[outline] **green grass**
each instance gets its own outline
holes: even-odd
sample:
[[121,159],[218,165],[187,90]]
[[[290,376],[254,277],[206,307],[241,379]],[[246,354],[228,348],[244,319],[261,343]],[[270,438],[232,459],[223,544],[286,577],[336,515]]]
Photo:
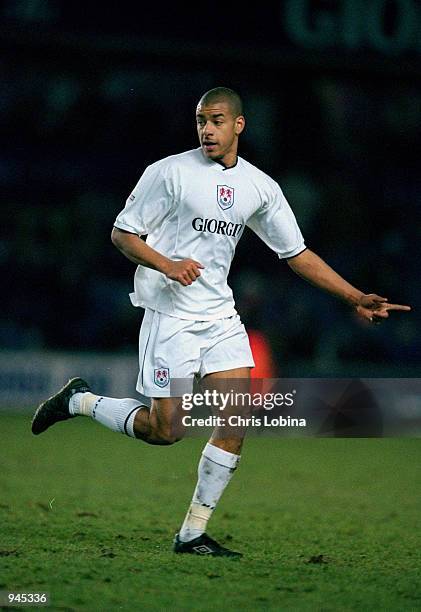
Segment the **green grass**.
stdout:
[[[176,556],[171,550],[171,540],[185,514],[196,480],[196,468],[204,439],[189,438],[172,447],[151,447],[111,432],[83,418],[59,424],[38,438],[29,433],[30,417],[2,416],[0,420],[1,441],[0,500],[0,590],[21,591],[49,591],[53,610],[193,610],[197,611],[302,610],[421,610],[420,561],[421,439],[285,439],[249,437],[245,445],[242,462],[212,518],[209,534],[246,555],[240,560]],[[322,563],[308,562],[322,554]]]

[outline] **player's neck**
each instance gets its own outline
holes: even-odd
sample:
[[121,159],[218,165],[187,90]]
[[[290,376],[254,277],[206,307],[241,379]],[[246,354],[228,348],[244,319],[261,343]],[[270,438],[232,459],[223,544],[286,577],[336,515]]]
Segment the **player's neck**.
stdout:
[[232,168],[236,166],[238,162],[238,156],[236,153],[234,156],[230,156],[229,159],[225,159],[215,160],[218,164],[222,165],[226,170]]

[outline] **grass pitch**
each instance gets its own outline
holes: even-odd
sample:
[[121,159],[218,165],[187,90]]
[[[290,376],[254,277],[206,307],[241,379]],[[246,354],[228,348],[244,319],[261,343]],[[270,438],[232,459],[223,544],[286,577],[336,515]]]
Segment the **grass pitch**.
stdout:
[[52,610],[193,610],[197,611],[302,610],[421,610],[420,572],[421,568],[421,439],[286,439],[249,436],[245,444],[242,461],[211,520],[208,533],[246,556],[239,560],[174,555],[170,543],[186,512],[196,480],[196,469],[204,439],[189,438],[172,447],[155,447],[115,434],[84,418],[58,424],[37,438],[30,434],[30,416],[1,416],[0,527],[0,590],[27,592],[49,592]]

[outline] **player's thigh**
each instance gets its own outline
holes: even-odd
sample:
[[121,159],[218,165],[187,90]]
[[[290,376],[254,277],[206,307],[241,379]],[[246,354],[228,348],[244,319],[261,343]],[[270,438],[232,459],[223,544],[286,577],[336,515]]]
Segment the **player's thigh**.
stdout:
[[225,417],[225,421],[230,415],[238,415],[244,417],[249,416],[251,405],[250,367],[243,367],[239,368],[234,368],[230,370],[214,372],[204,377],[201,382],[202,389],[213,394],[216,399],[214,410],[214,414],[219,414]]
[[201,365],[202,387],[212,393],[216,391],[216,397],[225,399],[222,410],[221,401],[217,401],[213,409],[213,414],[221,417],[221,425],[216,427],[210,442],[230,452],[239,453],[247,427],[247,419],[250,415],[250,372],[254,364],[248,336],[239,316],[235,316],[216,322],[213,335],[206,351],[203,355]]
[[209,373],[201,381],[201,386],[202,390],[212,393],[216,392],[215,396],[216,400],[213,412],[217,415],[223,411],[225,417],[234,414],[245,414],[249,408],[251,372],[251,367],[241,367]]

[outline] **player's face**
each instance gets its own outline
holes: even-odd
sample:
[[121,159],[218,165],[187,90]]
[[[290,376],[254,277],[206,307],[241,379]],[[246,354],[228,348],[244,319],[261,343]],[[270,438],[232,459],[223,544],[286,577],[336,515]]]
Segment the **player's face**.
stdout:
[[207,106],[203,106],[199,103],[196,112],[197,129],[200,143],[203,151],[207,157],[228,167],[236,163],[239,134],[244,130],[245,120],[243,116],[234,117],[229,104],[224,102],[218,102]]

